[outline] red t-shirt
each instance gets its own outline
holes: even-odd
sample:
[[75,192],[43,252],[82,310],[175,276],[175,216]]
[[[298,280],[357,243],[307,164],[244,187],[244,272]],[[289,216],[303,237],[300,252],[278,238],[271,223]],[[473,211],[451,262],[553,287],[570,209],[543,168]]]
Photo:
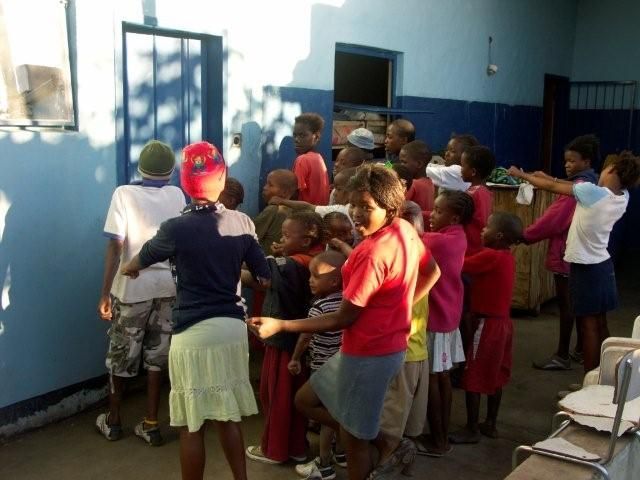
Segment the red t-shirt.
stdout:
[[406,350],[410,327],[414,292],[419,271],[424,271],[431,257],[414,228],[406,221],[396,218],[391,224],[363,240],[354,250],[342,268],[343,284],[343,299],[364,308],[355,322],[343,331],[342,350],[345,354],[367,356],[380,356]]
[[515,259],[510,250],[497,250],[483,247],[478,253],[466,257],[462,271],[471,277],[471,312],[487,317],[509,317],[515,278]]
[[436,232],[428,232],[424,234],[423,239],[433,256],[441,271],[441,276],[431,290],[428,297],[429,309],[428,330],[434,332],[441,332],[446,333],[456,330],[459,326],[463,304],[463,285],[461,275],[467,247],[467,241],[463,227],[459,224],[447,226]]
[[466,255],[471,255],[476,253],[482,249],[481,232],[486,225],[492,209],[492,194],[486,186],[482,185],[477,185],[469,188],[466,193],[470,194],[474,202],[474,214],[470,223],[465,226],[465,231],[467,238],[467,250]]
[[327,205],[329,201],[330,189],[329,179],[326,166],[322,157],[319,153],[313,152],[308,152],[298,156],[294,162],[293,171],[297,178],[299,191],[298,200],[306,202],[315,205]]
[[435,199],[434,195],[435,189],[432,180],[426,177],[422,178],[414,179],[411,186],[407,191],[405,195],[406,200],[412,201],[418,204],[422,211],[429,211],[433,210],[434,203]]

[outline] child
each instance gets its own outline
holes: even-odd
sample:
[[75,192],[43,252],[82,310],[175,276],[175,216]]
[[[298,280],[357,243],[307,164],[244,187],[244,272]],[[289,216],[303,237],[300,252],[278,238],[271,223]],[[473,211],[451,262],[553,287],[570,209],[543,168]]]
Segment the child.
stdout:
[[151,445],[161,445],[162,439],[158,425],[158,409],[162,376],[162,371],[166,368],[170,342],[171,324],[171,309],[175,299],[175,287],[168,262],[158,263],[153,269],[146,271],[134,282],[124,276],[116,275],[119,266],[127,263],[154,234],[162,222],[178,215],[185,205],[184,195],[178,187],[167,185],[175,167],[175,156],[170,146],[153,139],[145,145],[140,155],[138,169],[142,177],[142,185],[127,185],[118,187],[113,194],[104,228],[104,234],[109,238],[105,258],[105,268],[98,310],[101,319],[112,323],[109,330],[109,348],[106,360],[106,366],[110,373],[109,412],[101,414],[96,418],[96,427],[107,440],[119,440],[122,433],[120,412],[121,400],[125,379],[137,376],[141,358],[147,371],[148,393],[146,418],[135,426],[134,433]]
[[[373,468],[368,443],[378,437],[380,416],[388,384],[401,368],[406,350],[414,297],[423,298],[440,275],[437,266],[411,226],[397,217],[404,201],[404,191],[397,177],[391,170],[379,165],[363,165],[350,183],[353,220],[359,233],[364,239],[353,251],[342,269],[343,285],[343,300],[337,312],[301,320],[285,321],[265,317],[250,319],[249,324],[263,339],[281,331],[301,333],[311,333],[343,329],[343,342],[340,351],[328,360],[301,389],[296,397],[296,406],[308,417],[341,432],[348,458],[348,476],[350,480],[363,480]],[[402,461],[410,464],[414,453],[408,450]]]
[[334,179],[334,183],[335,203],[330,205],[322,206],[316,206],[306,202],[295,200],[288,200],[281,197],[275,196],[270,199],[270,204],[275,205],[279,205],[296,210],[310,210],[314,211],[323,217],[331,212],[339,212],[349,216],[349,195],[347,191],[347,186],[351,178],[355,175],[357,168],[347,168],[339,172]]
[[244,189],[241,183],[236,179],[232,177],[227,177],[224,189],[220,195],[219,200],[228,210],[235,210],[244,202]]
[[430,150],[427,144],[419,140],[415,140],[404,145],[400,151],[399,158],[400,163],[408,169],[413,179],[411,186],[406,193],[405,198],[418,204],[423,211],[432,211],[435,198],[433,182],[426,175],[426,166],[430,162],[432,155]]
[[235,480],[246,480],[246,472],[241,417],[258,413],[249,377],[247,330],[244,321],[245,313],[238,296],[241,267],[244,262],[250,270],[252,279],[261,284],[268,282],[269,269],[255,237],[253,225],[249,217],[240,212],[228,210],[217,201],[225,183],[226,164],[216,147],[205,141],[184,147],[181,169],[181,185],[193,201],[179,217],[169,219],[160,226],[158,232],[122,270],[123,274],[140,281],[145,274],[158,268],[159,263],[172,257],[177,273],[177,300],[173,312],[174,333],[169,353],[169,373],[172,387],[169,397],[171,425],[180,429],[180,459],[183,479],[202,479],[205,468],[205,431],[207,423],[214,423],[224,452]]
[[477,253],[482,247],[481,238],[481,231],[486,225],[487,221],[492,209],[492,195],[485,183],[495,166],[495,158],[490,149],[484,146],[473,146],[464,151],[461,158],[461,175],[463,180],[471,185],[466,191],[472,197],[474,204],[474,214],[472,220],[466,225],[465,230],[467,237],[467,255],[471,255]]
[[413,182],[413,176],[409,168],[404,165],[400,163],[396,163],[392,165],[392,168],[400,180],[404,188],[405,192],[405,197],[407,192],[411,189]]
[[316,113],[304,113],[295,118],[293,137],[297,156],[292,169],[298,181],[299,200],[316,205],[328,205],[330,189],[326,166],[321,155],[315,151],[324,127],[324,119]]
[[[306,428],[306,420],[294,407],[294,397],[296,392],[306,380],[306,371],[296,376],[291,376],[288,371],[288,366],[298,338],[296,333],[283,332],[267,339],[260,381],[260,396],[265,422],[261,445],[247,447],[246,454],[250,459],[271,464],[282,463],[290,458],[299,461],[304,461],[306,448],[305,438]],[[267,290],[262,310],[263,314],[285,320],[289,320],[306,316],[311,300],[311,293],[309,287],[309,264],[314,255],[322,251],[322,220],[318,214],[303,211],[290,214],[282,225],[282,258],[267,257],[268,263],[271,273],[271,283]],[[243,281],[250,286],[256,286],[248,275],[243,274]]]
[[469,188],[470,184],[462,180],[461,173],[461,157],[464,150],[479,145],[478,141],[473,135],[463,134],[453,134],[447,145],[444,158],[444,165],[439,165],[431,163],[426,167],[426,174],[433,182],[438,187],[442,189],[465,191]]
[[361,127],[354,130],[347,135],[347,140],[348,144],[357,148],[362,151],[366,160],[373,160],[373,155],[372,151],[375,149],[374,136],[370,130]]
[[387,128],[384,143],[386,155],[386,161],[392,163],[397,163],[399,159],[399,154],[402,147],[406,144],[415,140],[415,127],[411,122],[405,119],[398,119],[390,123]]
[[602,171],[597,186],[587,182],[575,184],[568,181],[538,177],[523,172],[514,166],[509,169],[509,174],[524,179],[536,187],[556,193],[575,196],[577,204],[568,235],[564,260],[570,264],[569,289],[573,311],[583,334],[584,370],[588,372],[598,366],[602,341],[608,336],[606,313],[617,308],[617,294],[613,264],[607,249],[610,234],[614,225],[626,210],[629,196],[627,189],[635,185],[640,175],[640,167],[638,159],[628,152],[623,152]]
[[[323,216],[323,223],[325,236],[324,239],[327,244],[331,239],[336,239],[350,246],[354,247],[354,231],[351,219],[345,214],[339,211],[332,211]],[[328,244],[327,249],[332,248]]]
[[[282,225],[288,214],[289,210],[285,207],[280,207],[273,205],[267,205],[253,220],[255,225],[258,241],[266,256],[271,255],[273,244],[280,241],[282,229]],[[277,197],[285,199],[289,199],[293,197],[297,190],[297,180],[295,176],[290,170],[278,169],[269,173],[262,191],[263,200],[268,204],[273,197]]]
[[[471,310],[477,323],[472,343],[467,350],[467,361],[461,385],[466,392],[467,424],[465,428],[450,435],[450,442],[455,443],[478,443],[481,433],[492,438],[497,438],[496,422],[503,388],[510,380],[512,361],[512,346],[513,328],[510,316],[510,308],[515,278],[515,259],[509,248],[522,236],[522,222],[517,216],[503,212],[497,212],[492,214],[486,227],[482,232],[482,240],[485,248],[476,254],[466,257],[463,269],[471,278],[472,283],[471,298]],[[486,421],[479,426],[480,394],[488,395]]]
[[[399,448],[404,436],[416,438],[423,432],[427,410],[429,379],[429,366],[427,350],[427,295],[416,301],[412,309],[411,329],[404,363],[402,369],[392,380],[386,393],[380,425],[381,432],[377,444],[380,454],[378,464],[369,478],[377,478],[391,473],[408,445]],[[419,235],[424,235],[424,225],[421,207],[414,202],[405,200],[401,217],[413,225]]]
[[464,227],[472,220],[474,208],[473,201],[469,195],[461,191],[445,190],[437,198],[430,219],[430,231],[423,236],[425,244],[431,251],[441,270],[441,277],[429,295],[428,347],[430,368],[429,383],[429,396],[427,416],[431,438],[419,445],[419,453],[439,458],[450,451],[448,436],[452,390],[449,372],[456,364],[464,361],[464,352],[458,327],[460,322],[463,303],[463,286],[461,276],[467,242]]
[[[553,273],[559,308],[559,333],[558,346],[555,354],[543,360],[533,362],[534,368],[545,370],[567,370],[571,368],[571,358],[581,361],[582,353],[581,332],[576,324],[576,329],[578,337],[575,350],[570,352],[571,335],[574,323],[574,317],[571,311],[568,286],[569,264],[563,260],[568,232],[576,205],[576,201],[573,196],[558,195],[543,215],[524,230],[523,239],[529,245],[549,238],[549,243],[545,266]],[[599,160],[599,141],[594,135],[585,135],[575,139],[564,148],[566,178],[574,183],[588,182],[597,183],[597,176],[590,166]],[[537,176],[545,175],[538,171]]]
[[360,148],[354,147],[346,147],[340,151],[335,161],[333,169],[334,187],[332,191],[331,190],[329,205],[332,205],[336,203],[341,203],[336,201],[336,195],[335,184],[337,176],[342,170],[358,167],[364,163],[366,155]]
[[[316,298],[309,311],[308,316],[313,317],[337,311],[342,301],[342,277],[340,271],[346,259],[344,254],[330,250],[316,255],[309,265],[310,276],[309,283],[311,292]],[[301,359],[307,348],[310,353],[310,365],[311,375],[315,372],[330,358],[339,351],[342,341],[342,331],[338,331],[300,335],[288,368],[292,375],[298,375],[302,372]],[[296,466],[296,472],[305,478],[313,478],[312,472],[317,471],[320,475],[316,478],[327,479],[335,478],[334,459],[332,448],[332,442],[337,432],[326,426],[321,426],[319,442],[319,456],[309,463]],[[335,462],[346,466],[346,460],[343,452]]]

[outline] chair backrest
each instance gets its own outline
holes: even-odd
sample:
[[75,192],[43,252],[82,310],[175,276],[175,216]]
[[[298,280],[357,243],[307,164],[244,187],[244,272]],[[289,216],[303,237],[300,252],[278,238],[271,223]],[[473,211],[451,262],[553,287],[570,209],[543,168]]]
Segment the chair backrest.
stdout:
[[[619,361],[616,371],[616,380],[613,401],[614,405],[621,401],[625,403],[640,397],[640,348],[624,354]],[[625,389],[624,385],[625,377],[625,370],[630,369],[628,384],[625,395]]]
[[604,340],[601,349],[600,364],[597,384],[614,386],[616,383],[616,368],[621,357],[629,351],[640,348],[640,339],[634,339],[622,337],[610,337]]
[[631,338],[636,339],[640,339],[640,315],[635,319],[633,328]]

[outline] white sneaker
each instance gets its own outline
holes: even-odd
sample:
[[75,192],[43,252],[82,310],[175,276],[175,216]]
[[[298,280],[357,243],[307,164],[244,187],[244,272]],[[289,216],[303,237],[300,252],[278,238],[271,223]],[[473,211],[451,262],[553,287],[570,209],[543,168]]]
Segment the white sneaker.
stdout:
[[323,466],[321,463],[320,457],[317,457],[307,464],[297,465],[295,468],[297,474],[306,479],[311,480],[332,480],[337,476],[333,465]]

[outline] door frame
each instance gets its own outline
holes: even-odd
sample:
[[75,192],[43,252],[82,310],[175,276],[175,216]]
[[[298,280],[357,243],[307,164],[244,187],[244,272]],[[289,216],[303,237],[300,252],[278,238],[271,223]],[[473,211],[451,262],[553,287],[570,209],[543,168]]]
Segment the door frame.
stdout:
[[567,91],[567,100],[566,109],[568,115],[569,103],[569,77],[552,74],[545,74],[544,79],[543,109],[541,139],[541,153],[540,164],[543,171],[551,173],[553,165],[554,142],[558,142],[556,127],[557,129],[557,99],[556,94],[558,86],[565,84]]
[[192,32],[137,24],[123,21],[119,30],[115,44],[116,96],[116,175],[118,185],[129,183],[130,173],[130,141],[127,127],[128,119],[127,53],[126,34],[131,33],[200,40],[201,44],[202,67],[201,71],[202,101],[202,139],[222,147],[223,127],[223,44],[222,37],[213,35]]

